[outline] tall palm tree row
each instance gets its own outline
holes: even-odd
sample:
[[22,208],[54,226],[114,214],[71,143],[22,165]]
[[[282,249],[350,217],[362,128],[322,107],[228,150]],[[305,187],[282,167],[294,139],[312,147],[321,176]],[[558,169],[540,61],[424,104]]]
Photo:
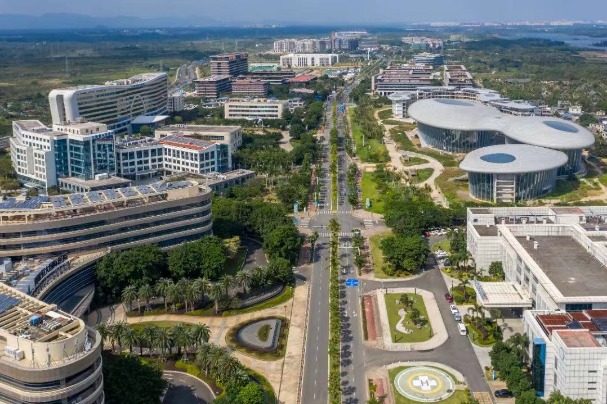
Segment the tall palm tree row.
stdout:
[[146,311],[152,308],[150,303],[153,298],[159,297],[163,299],[165,311],[168,311],[170,303],[172,310],[176,310],[178,304],[184,304],[185,312],[193,310],[197,303],[201,302],[205,297],[214,302],[216,314],[219,312],[219,303],[226,297],[231,295],[237,289],[247,294],[253,284],[266,282],[269,270],[263,267],[259,267],[252,271],[239,271],[235,276],[227,274],[216,282],[212,282],[205,278],[200,278],[193,280],[184,278],[175,283],[171,279],[161,278],[153,287],[147,283],[137,288],[132,285],[126,287],[122,292],[122,301],[129,311],[133,311],[133,302],[137,300],[137,311],[141,312],[141,303],[145,302]]
[[140,355],[144,355],[144,349],[147,349],[148,355],[159,355],[164,359],[166,352],[171,352],[173,348],[177,348],[177,353],[187,355],[187,353],[199,348],[209,341],[211,334],[209,326],[205,324],[198,324],[188,325],[184,323],[178,323],[171,327],[161,327],[155,324],[147,324],[140,328],[132,328],[124,322],[118,322],[110,325],[103,323],[98,324],[96,328],[103,342],[109,342],[112,347],[112,351],[121,352],[127,347],[130,353],[138,346]]
[[212,344],[204,343],[197,349],[196,361],[196,365],[207,375],[213,379],[223,384],[227,387],[242,386],[249,382],[249,376],[245,368],[236,358],[232,357],[226,349]]

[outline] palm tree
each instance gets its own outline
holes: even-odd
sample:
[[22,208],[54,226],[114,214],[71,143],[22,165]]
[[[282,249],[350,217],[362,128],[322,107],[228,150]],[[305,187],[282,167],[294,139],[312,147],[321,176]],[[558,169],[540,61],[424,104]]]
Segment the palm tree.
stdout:
[[189,311],[188,310],[188,304],[192,301],[190,300],[191,294],[187,292],[189,291],[188,290],[193,287],[193,285],[191,281],[185,278],[181,278],[178,282],[177,281],[176,288],[179,294],[179,299],[185,303],[185,312]]
[[204,344],[208,342],[211,334],[209,326],[205,324],[195,324],[190,327],[190,332],[193,344],[196,349]]
[[250,288],[252,281],[252,276],[251,272],[243,269],[236,274],[235,279],[238,285],[243,288],[243,293],[247,293],[249,288]]
[[180,286],[177,284],[170,284],[167,292],[167,296],[171,302],[172,306],[176,307],[176,305],[182,301],[182,294],[180,290]]
[[215,314],[218,314],[219,308],[219,302],[225,295],[225,289],[223,284],[219,282],[215,282],[217,283],[213,283],[209,291],[209,296],[214,302],[215,310]]
[[206,294],[207,295],[209,289],[211,285],[211,282],[205,277],[201,278],[199,278],[194,281],[194,284],[199,293],[202,299]]
[[240,237],[236,236],[231,238],[225,239],[223,241],[223,245],[228,257],[232,258],[236,257],[237,254],[241,246]]
[[165,350],[171,350],[172,345],[173,341],[171,331],[166,327],[159,327],[156,337],[155,345],[161,349],[161,357],[164,358]]
[[140,345],[140,337],[138,332],[134,329],[130,327],[127,327],[124,331],[122,337],[123,341],[129,348],[129,353],[133,353],[133,347],[136,343]]
[[159,328],[157,325],[151,324],[145,324],[141,331],[140,336],[140,354],[142,355],[144,346],[149,349],[149,354],[151,355],[158,336]]
[[96,329],[100,334],[102,349],[104,345],[104,343],[107,339],[110,333],[110,330],[106,322],[101,322],[95,326]]
[[167,311],[167,298],[171,285],[173,285],[173,281],[170,279],[164,278],[160,278],[157,282],[155,286],[155,290],[157,294],[163,297],[164,307],[165,305],[165,311]]
[[138,291],[138,295],[139,299],[144,300],[145,300],[146,304],[146,310],[150,310],[150,300],[154,295],[154,291],[152,287],[148,284],[145,284],[140,287]]
[[120,321],[115,323],[110,326],[110,337],[112,341],[112,351],[114,351],[116,342],[118,344],[119,352],[122,352],[122,348],[123,338],[126,332],[126,329],[129,328],[125,321]]
[[463,293],[464,303],[468,302],[467,301],[467,286],[469,286],[470,282],[467,277],[463,277],[460,282],[460,285],[459,285],[462,289]]
[[187,348],[191,345],[192,341],[192,337],[189,331],[189,327],[187,327],[183,322],[174,326],[170,330],[170,334],[172,339],[177,347],[179,356],[182,352],[182,346],[184,349],[184,357],[187,357]]
[[225,274],[220,280],[222,283],[227,294],[236,284],[237,284],[234,276],[229,274]]
[[502,314],[501,310],[500,310],[496,308],[490,308],[489,311],[490,316],[497,326],[497,324],[498,320],[503,317]]
[[[123,304],[128,307],[129,311],[133,310],[132,306],[132,302],[138,298],[138,292],[136,286],[132,285],[129,285],[123,289],[121,296],[122,296]],[[138,310],[139,312],[139,307]]]
[[332,233],[337,233],[339,232],[341,227],[337,219],[336,218],[332,218],[331,220],[330,218],[328,225],[327,224],[327,229]]
[[197,366],[205,371],[205,374],[209,375],[209,369],[211,364],[211,360],[212,344],[205,343],[200,345],[201,346],[197,349],[196,362]]
[[467,309],[468,313],[470,313],[472,317],[472,319],[474,319],[476,318],[476,314],[478,313],[477,309],[477,305],[475,304],[474,306],[470,307]]
[[265,284],[265,268],[260,266],[258,266],[253,269],[253,279],[259,284],[257,285],[261,285]]

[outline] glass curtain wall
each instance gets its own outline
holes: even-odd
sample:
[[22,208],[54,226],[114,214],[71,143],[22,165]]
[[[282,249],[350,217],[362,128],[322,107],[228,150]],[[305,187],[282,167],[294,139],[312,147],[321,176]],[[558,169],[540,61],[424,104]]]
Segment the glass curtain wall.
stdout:
[[455,153],[466,153],[476,149],[496,144],[500,138],[499,133],[494,131],[469,131],[455,130],[439,128],[418,123],[418,131],[422,141],[429,146],[439,150]]
[[[515,195],[516,201],[536,198],[552,191],[556,185],[557,169],[543,171],[518,174],[515,175],[515,180],[516,190]],[[471,196],[478,199],[488,201],[494,201],[495,195],[495,190],[496,174],[488,173],[477,173],[469,172],[469,191]]]

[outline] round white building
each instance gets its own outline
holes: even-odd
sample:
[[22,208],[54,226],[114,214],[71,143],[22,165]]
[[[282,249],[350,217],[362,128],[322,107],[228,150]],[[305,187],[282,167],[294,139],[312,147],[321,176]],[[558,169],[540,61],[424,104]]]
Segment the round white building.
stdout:
[[552,191],[556,185],[557,173],[558,169],[567,163],[568,158],[565,153],[555,150],[531,145],[515,144],[505,144],[485,147],[469,152],[460,164],[460,168],[468,172],[470,195],[476,199],[498,203],[513,203],[517,201],[536,198]]

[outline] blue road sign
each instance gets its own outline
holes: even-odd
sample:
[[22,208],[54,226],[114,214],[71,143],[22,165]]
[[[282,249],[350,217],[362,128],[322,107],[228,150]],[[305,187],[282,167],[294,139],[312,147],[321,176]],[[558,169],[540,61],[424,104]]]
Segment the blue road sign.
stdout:
[[359,282],[358,279],[347,279],[346,282],[346,287],[357,287],[359,286]]

